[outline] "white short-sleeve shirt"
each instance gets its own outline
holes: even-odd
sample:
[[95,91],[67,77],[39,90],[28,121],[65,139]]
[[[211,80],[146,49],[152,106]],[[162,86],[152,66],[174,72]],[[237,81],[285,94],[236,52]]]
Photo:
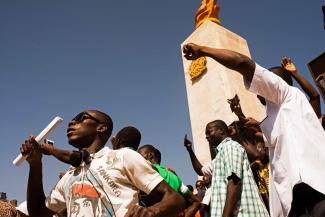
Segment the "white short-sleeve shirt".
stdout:
[[59,212],[66,208],[69,217],[94,216],[110,216],[123,217],[126,213],[130,205],[138,203],[138,194],[139,190],[149,194],[163,179],[160,176],[149,164],[143,157],[136,152],[127,148],[116,150],[112,150],[106,147],[94,154],[90,165],[82,165],[77,168],[71,168],[62,178],[51,192],[46,201],[46,206],[54,212]]
[[309,185],[318,191],[325,194],[325,172],[324,168],[325,162],[325,133],[315,113],[306,97],[299,89],[290,86],[282,79],[273,73],[256,64],[255,72],[251,83],[249,87],[250,91],[266,98],[266,105],[267,119],[260,125],[266,140],[269,147],[271,168],[270,169],[270,202],[271,216],[287,216],[291,207],[293,185],[303,182]]

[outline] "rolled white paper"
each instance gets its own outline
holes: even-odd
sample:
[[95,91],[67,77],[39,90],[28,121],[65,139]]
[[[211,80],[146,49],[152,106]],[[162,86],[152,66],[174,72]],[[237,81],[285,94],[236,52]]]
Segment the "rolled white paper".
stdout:
[[[39,143],[45,139],[55,128],[59,126],[60,122],[61,124],[63,120],[61,117],[57,116],[48,124],[46,128],[44,128],[42,132],[34,139]],[[13,162],[14,165],[19,166],[25,159],[26,161],[26,157],[25,157],[21,154],[19,154],[15,159]]]

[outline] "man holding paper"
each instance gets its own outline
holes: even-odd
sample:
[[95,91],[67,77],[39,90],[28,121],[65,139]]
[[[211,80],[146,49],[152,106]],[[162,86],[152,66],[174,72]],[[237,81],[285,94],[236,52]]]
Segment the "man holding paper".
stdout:
[[[149,216],[169,216],[178,213],[184,206],[184,199],[173,190],[162,179],[138,153],[130,149],[112,150],[104,146],[111,135],[113,126],[111,118],[105,113],[95,110],[88,110],[80,113],[69,122],[67,133],[69,144],[77,148],[82,154],[82,161],[80,165],[69,169],[46,198],[43,190],[42,173],[42,149],[32,136],[21,147],[21,153],[26,156],[30,167],[27,194],[27,205],[30,216],[51,216],[55,213],[59,213],[66,208],[68,217],[95,216],[126,217]],[[147,193],[162,196],[162,200],[154,206],[146,208],[137,206],[137,196],[139,189]],[[180,201],[178,204],[173,201]]]

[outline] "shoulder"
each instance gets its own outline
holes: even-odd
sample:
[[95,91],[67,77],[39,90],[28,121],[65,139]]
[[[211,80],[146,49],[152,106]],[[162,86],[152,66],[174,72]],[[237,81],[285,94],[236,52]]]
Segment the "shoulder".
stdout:
[[236,141],[235,141],[228,137],[225,142],[224,146],[222,147],[225,149],[235,149],[244,150],[244,149],[242,145]]
[[115,151],[117,156],[119,156],[125,158],[137,158],[144,159],[139,153],[129,148],[122,148],[120,149]]
[[238,153],[242,154],[245,153],[245,150],[243,146],[237,142],[231,139],[230,139],[226,141],[223,145],[220,151],[223,153]]

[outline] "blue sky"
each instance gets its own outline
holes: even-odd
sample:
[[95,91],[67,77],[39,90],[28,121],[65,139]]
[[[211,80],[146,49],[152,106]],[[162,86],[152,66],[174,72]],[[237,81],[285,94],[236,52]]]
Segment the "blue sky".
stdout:
[[[174,168],[186,184],[194,184],[196,176],[191,166],[188,155],[182,144],[184,134],[191,132],[180,49],[180,45],[194,30],[194,15],[201,1],[178,0],[152,1],[139,0],[135,1],[86,1],[82,0],[62,1],[45,1],[37,0],[27,1],[5,0],[0,2],[0,91],[2,120],[1,124],[0,169],[2,176],[0,183],[0,191],[5,191],[10,199],[16,199],[20,202],[25,199],[28,173],[28,166],[25,162],[21,167],[14,167],[11,163],[18,153],[20,145],[30,133],[38,134],[55,115],[63,117],[65,121],[51,137],[59,148],[69,148],[65,132],[68,121],[82,109],[99,109],[111,115],[114,121],[114,134],[123,127],[129,125],[135,126],[143,133],[142,145],[149,143],[156,145],[162,152],[163,164]],[[299,0],[248,1],[236,0],[219,1],[221,8],[220,18],[225,27],[247,39],[252,57],[261,65],[267,67],[278,65],[282,56],[290,56],[307,79],[312,81],[306,64],[325,50],[325,32],[322,27],[322,16],[321,7],[325,2],[320,0],[307,1]],[[44,184],[46,193],[54,186],[58,179],[58,172],[68,167],[49,157],[44,156]]]

